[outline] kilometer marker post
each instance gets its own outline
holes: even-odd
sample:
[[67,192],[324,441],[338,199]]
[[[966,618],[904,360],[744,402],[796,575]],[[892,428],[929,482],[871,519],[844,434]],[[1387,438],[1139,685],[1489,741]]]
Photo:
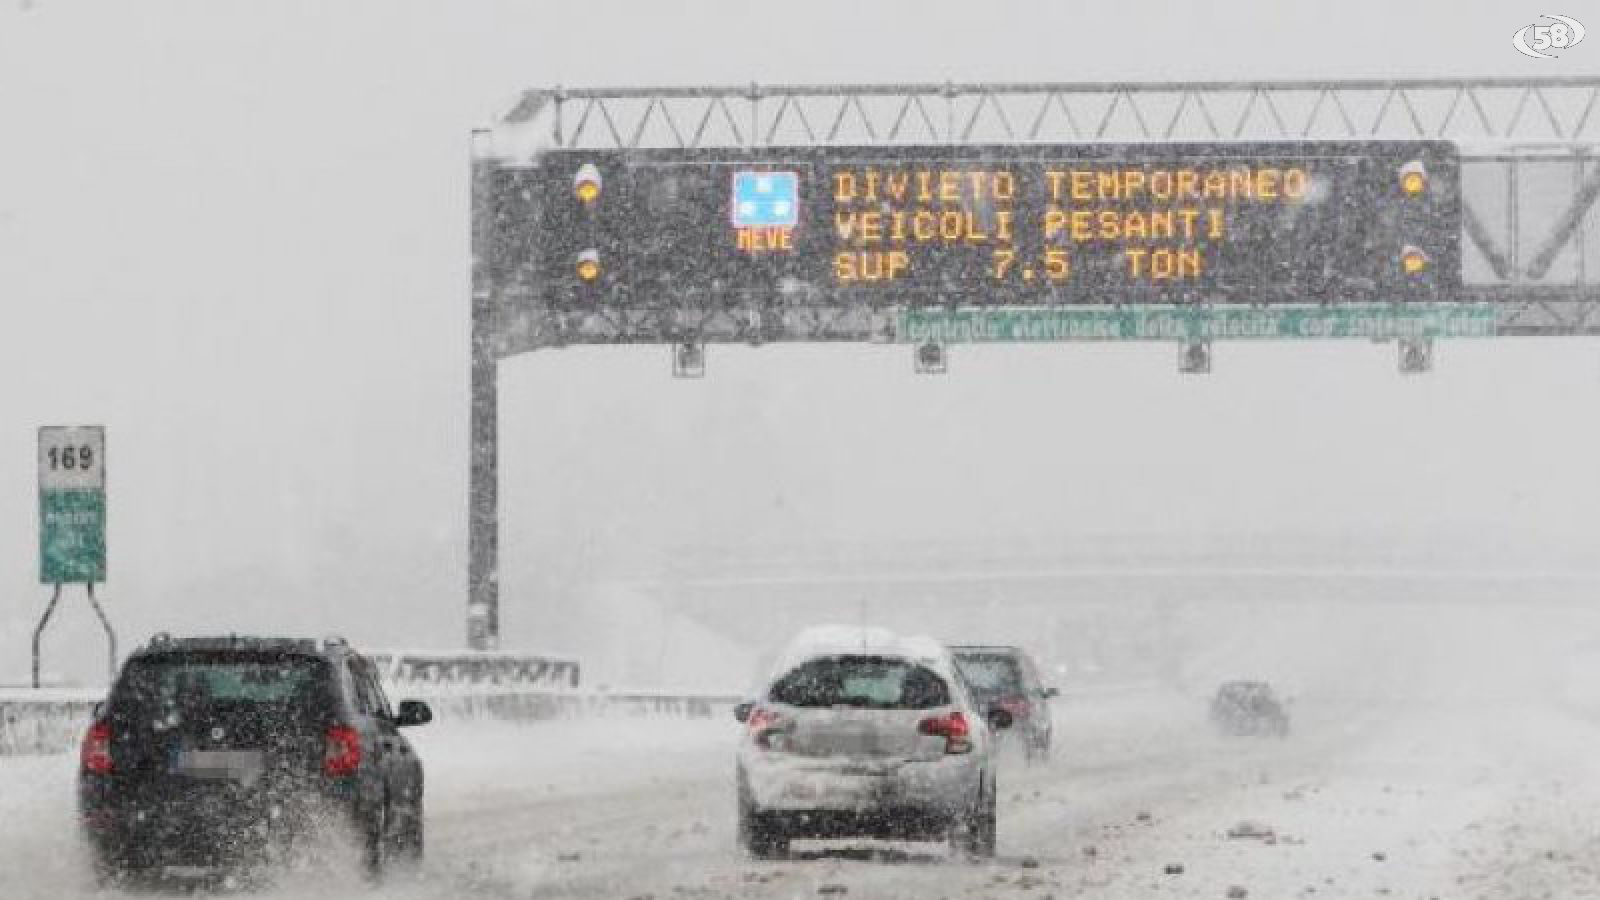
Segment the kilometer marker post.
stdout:
[[108,679],[114,679],[118,657],[116,634],[95,595],[95,584],[106,579],[105,435],[103,426],[41,426],[38,431],[40,567],[40,583],[53,585],[52,597],[34,631],[32,642],[32,687],[40,688],[40,647],[43,634],[59,602],[64,583],[84,583],[91,606],[108,637]]

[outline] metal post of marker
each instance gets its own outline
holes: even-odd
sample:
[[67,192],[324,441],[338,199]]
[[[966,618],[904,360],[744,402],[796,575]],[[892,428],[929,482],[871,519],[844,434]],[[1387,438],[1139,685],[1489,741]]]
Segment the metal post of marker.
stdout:
[[40,688],[40,653],[42,634],[52,616],[60,598],[62,586],[59,582],[54,584],[52,596],[47,608],[33,633],[32,644],[32,689]]
[[93,581],[86,584],[89,601],[103,627],[108,639],[108,684],[114,683],[116,679],[118,658],[116,633],[95,596]]

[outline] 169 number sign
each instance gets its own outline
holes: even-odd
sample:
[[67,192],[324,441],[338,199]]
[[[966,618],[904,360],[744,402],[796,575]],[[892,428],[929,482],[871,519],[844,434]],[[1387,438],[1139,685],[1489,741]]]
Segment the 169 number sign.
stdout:
[[76,446],[50,447],[47,451],[48,464],[52,471],[67,470],[90,470],[93,466],[95,457],[94,448],[86,444]]

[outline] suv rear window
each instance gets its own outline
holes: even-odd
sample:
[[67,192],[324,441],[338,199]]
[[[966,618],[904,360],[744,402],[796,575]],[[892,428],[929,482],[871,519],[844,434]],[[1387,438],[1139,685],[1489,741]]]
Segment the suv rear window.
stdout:
[[1013,657],[1001,654],[962,654],[957,656],[957,663],[963,675],[974,690],[981,692],[1017,691],[1022,688],[1022,676],[1017,662]]
[[769,697],[773,702],[800,707],[825,707],[842,706],[878,709],[928,709],[950,704],[950,691],[944,680],[929,669],[902,659],[870,656],[833,656],[813,659],[788,672],[773,685]]
[[113,703],[148,708],[278,705],[311,709],[325,697],[327,664],[315,657],[291,654],[226,653],[187,653],[147,656],[131,661],[118,686]]

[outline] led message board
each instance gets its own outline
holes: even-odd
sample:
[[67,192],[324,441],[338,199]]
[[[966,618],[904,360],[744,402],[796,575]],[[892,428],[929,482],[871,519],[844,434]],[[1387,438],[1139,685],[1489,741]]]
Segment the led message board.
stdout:
[[701,151],[548,151],[534,167],[496,170],[498,267],[538,301],[553,307],[724,304],[792,297],[809,304],[878,302],[886,306],[1223,303],[1362,303],[1448,300],[1459,286],[1461,217],[1458,154],[1449,142],[1362,142],[778,148]]

